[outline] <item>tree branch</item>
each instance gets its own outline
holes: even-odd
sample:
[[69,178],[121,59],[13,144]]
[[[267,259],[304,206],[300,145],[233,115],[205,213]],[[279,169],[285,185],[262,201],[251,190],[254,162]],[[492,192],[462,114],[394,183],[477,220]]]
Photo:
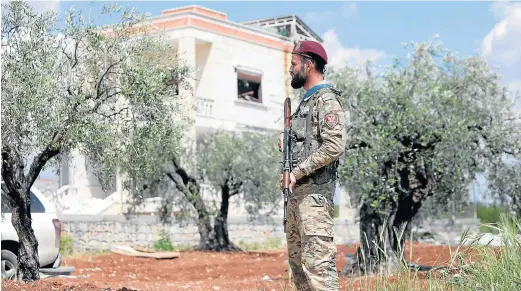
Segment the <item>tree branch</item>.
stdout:
[[[19,182],[23,181],[24,165],[21,157],[19,153],[14,150],[9,146],[4,144],[2,147],[2,153],[1,151],[2,159],[2,168],[1,170],[2,178],[5,184],[10,191],[14,189],[19,189],[24,186]],[[15,196],[11,198],[16,198]]]
[[120,60],[114,63],[110,64],[106,70],[102,75],[98,81],[95,88],[96,88],[97,92],[96,99],[100,98],[100,97],[102,94],[101,90],[100,92],[101,84],[106,76],[112,68],[120,63],[125,59],[121,58]]
[[184,194],[187,199],[192,203],[194,202],[194,199],[192,198],[192,194],[189,190],[187,186],[183,183],[183,179],[181,176],[174,172],[167,172],[166,174],[174,183],[179,191]]
[[47,146],[33,161],[30,168],[25,180],[28,185],[32,185],[35,181],[39,174],[40,174],[41,170],[49,160],[60,153],[61,149],[61,143],[63,139],[63,135],[60,131],[55,132],[51,141]]
[[230,186],[229,197],[231,197],[240,193],[241,188],[243,184],[242,180],[241,182],[237,183],[233,183],[231,187]]

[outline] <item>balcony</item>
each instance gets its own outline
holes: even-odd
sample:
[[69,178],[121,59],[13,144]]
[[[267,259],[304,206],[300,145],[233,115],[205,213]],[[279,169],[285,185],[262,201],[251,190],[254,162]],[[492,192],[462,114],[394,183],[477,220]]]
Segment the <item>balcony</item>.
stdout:
[[214,101],[210,99],[202,98],[198,97],[197,100],[197,115],[201,116],[212,117],[213,113],[213,105]]

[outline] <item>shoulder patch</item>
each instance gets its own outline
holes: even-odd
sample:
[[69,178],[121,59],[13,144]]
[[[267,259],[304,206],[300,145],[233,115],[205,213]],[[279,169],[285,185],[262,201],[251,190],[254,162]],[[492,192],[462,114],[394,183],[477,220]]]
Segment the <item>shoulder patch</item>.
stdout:
[[339,123],[339,118],[338,114],[334,113],[328,113],[328,114],[324,116],[323,123],[328,127],[332,129],[333,128]]

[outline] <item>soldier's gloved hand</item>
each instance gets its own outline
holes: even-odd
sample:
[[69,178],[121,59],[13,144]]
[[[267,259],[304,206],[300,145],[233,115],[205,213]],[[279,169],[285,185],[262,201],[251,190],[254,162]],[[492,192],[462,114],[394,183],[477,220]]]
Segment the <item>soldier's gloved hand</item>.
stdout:
[[278,139],[278,148],[281,153],[282,149],[284,134],[282,133],[280,133]]

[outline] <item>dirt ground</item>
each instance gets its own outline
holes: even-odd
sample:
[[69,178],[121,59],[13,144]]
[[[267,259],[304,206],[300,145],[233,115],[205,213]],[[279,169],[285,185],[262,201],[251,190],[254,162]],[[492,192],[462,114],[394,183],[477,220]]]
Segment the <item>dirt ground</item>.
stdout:
[[[2,281],[2,290],[9,291],[28,290],[39,290],[43,291],[58,290],[97,290],[136,290],[163,291],[167,290],[216,291],[253,291],[290,290],[285,270],[287,257],[287,253],[283,250],[273,250],[236,253],[221,253],[182,251],[180,257],[169,260],[160,260],[149,258],[138,258],[114,254],[91,256],[86,256],[64,259],[63,266],[75,266],[76,271],[72,273],[77,278],[46,278],[34,283],[25,284],[18,282]],[[412,261],[409,257],[410,247],[406,247],[407,256],[410,261],[425,265],[445,265],[449,259],[451,252],[447,246],[433,246],[414,243]],[[368,281],[363,278],[341,278],[341,290],[359,290],[359,286]],[[338,245],[337,269],[341,270],[345,261],[346,254],[350,253],[354,254],[355,246],[349,247]],[[455,248],[451,248],[453,253]]]

